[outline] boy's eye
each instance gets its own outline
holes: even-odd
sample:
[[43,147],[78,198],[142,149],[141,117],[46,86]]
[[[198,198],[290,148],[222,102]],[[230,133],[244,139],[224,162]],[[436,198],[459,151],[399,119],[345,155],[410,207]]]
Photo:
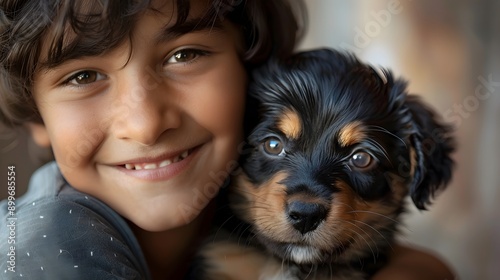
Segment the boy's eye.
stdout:
[[88,84],[104,79],[104,75],[99,73],[96,71],[88,70],[84,70],[86,71],[81,71],[73,75],[68,79],[67,78],[67,83],[75,85],[83,85]]
[[172,56],[168,58],[167,63],[171,64],[180,63],[185,63],[190,62],[196,59],[200,56],[207,55],[207,52],[202,50],[194,49],[184,49],[182,50],[176,51]]

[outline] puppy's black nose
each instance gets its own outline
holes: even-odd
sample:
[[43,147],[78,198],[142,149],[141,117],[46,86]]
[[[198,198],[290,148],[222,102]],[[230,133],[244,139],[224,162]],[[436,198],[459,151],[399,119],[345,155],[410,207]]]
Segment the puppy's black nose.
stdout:
[[303,234],[315,230],[320,223],[325,219],[327,211],[326,211],[325,207],[317,203],[310,203],[298,201],[294,201],[289,203],[287,207],[287,213],[290,221],[294,228],[301,232]]

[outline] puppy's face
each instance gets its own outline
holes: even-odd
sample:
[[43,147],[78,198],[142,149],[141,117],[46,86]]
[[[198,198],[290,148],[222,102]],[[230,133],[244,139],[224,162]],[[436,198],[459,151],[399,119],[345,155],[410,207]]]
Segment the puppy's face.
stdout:
[[379,73],[351,57],[327,50],[299,54],[282,64],[273,62],[255,73],[251,93],[260,104],[260,121],[249,137],[250,152],[242,161],[243,175],[237,177],[233,186],[232,205],[238,215],[253,226],[254,233],[271,252],[280,257],[299,263],[321,263],[334,261],[346,261],[369,254],[374,254],[388,246],[397,225],[397,216],[402,212],[405,196],[410,192],[417,206],[423,208],[436,189],[450,179],[452,161],[448,155],[453,150],[451,139],[447,136],[448,128],[437,123],[432,112],[417,100],[406,95],[404,81],[394,81],[389,72]]

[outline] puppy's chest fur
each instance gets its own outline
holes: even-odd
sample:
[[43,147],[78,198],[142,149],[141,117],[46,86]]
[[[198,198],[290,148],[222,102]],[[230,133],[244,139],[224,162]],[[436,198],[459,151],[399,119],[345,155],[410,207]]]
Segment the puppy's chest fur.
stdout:
[[439,122],[437,115],[417,98],[406,94],[406,81],[394,79],[388,70],[378,70],[360,62],[353,56],[325,49],[300,53],[286,61],[272,61],[254,72],[249,96],[259,105],[257,111],[248,110],[249,120],[258,115],[241,156],[241,170],[233,177],[227,196],[231,214],[200,252],[201,263],[197,271],[200,279],[366,279],[384,264],[390,251],[399,222],[399,216],[404,210],[405,198],[409,194],[417,207],[423,210],[436,191],[450,180],[452,163],[449,155],[454,149],[449,127]]

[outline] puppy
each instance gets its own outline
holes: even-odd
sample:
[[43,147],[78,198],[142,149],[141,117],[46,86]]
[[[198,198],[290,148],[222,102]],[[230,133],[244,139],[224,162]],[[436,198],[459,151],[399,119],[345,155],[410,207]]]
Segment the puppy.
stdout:
[[367,279],[384,265],[400,223],[400,214],[405,210],[405,199],[408,194],[418,209],[425,209],[436,192],[451,179],[453,161],[449,155],[455,150],[450,127],[439,122],[436,114],[417,97],[407,94],[405,81],[394,78],[390,71],[376,69],[361,62],[352,55],[326,49],[300,53],[285,61],[272,61],[254,72],[249,95],[259,103],[259,120],[248,138],[248,148],[241,160],[241,173],[234,177],[229,188],[229,204],[239,221],[238,228],[225,225],[226,235],[220,231],[201,251],[202,269],[198,270],[201,279]]

